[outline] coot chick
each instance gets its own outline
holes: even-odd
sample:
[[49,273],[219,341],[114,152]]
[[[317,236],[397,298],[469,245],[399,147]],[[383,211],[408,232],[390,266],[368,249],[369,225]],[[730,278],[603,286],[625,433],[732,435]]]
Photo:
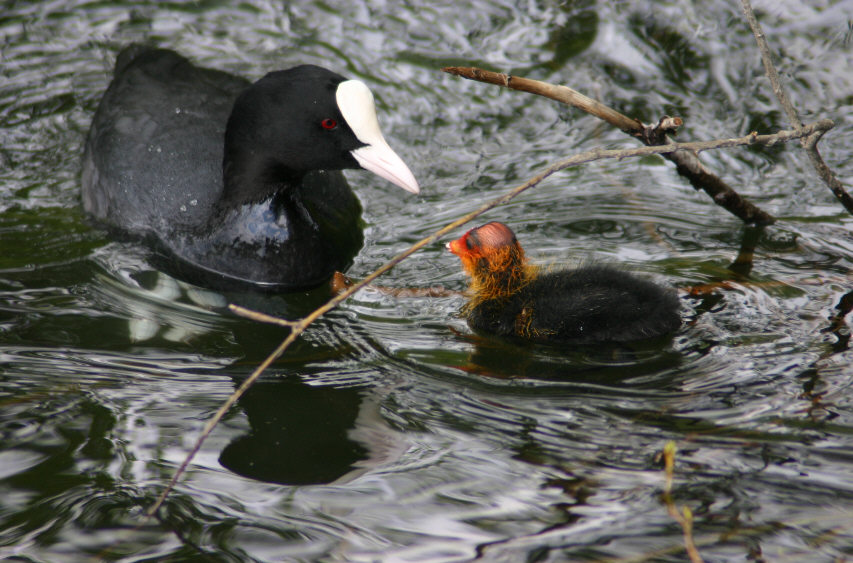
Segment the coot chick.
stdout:
[[471,328],[485,332],[543,342],[604,343],[621,343],[659,337],[677,330],[681,323],[679,312],[680,305],[675,291],[640,278],[617,268],[601,265],[588,265],[577,269],[542,272],[538,268],[527,263],[524,252],[511,229],[503,223],[492,222],[469,231],[460,238],[447,244],[447,248],[460,258],[464,270],[470,276],[469,299],[463,311]]
[[376,118],[373,97],[366,85],[310,64],[270,73],[254,83],[220,71],[197,67],[173,51],[131,44],[118,55],[113,78],[98,107],[86,141],[82,177],[82,201],[86,212],[116,233],[152,243],[167,269],[192,282],[219,288],[246,286],[269,290],[290,290],[319,285],[337,270],[345,269],[362,245],[361,206],[339,170],[363,167],[415,194],[420,189],[410,170],[384,140]]

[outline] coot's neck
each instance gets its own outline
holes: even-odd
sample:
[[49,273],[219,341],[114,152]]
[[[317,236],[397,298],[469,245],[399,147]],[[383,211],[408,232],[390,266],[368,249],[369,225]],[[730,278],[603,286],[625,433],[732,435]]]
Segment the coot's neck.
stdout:
[[513,244],[491,251],[488,256],[480,257],[472,264],[471,275],[471,284],[469,288],[471,299],[469,306],[474,306],[485,301],[506,299],[519,291],[536,277],[537,268],[528,264],[522,248],[517,244]]
[[223,172],[224,188],[218,204],[221,209],[253,204],[268,200],[273,197],[299,185],[304,177],[304,173],[294,171],[272,160],[266,155],[243,150],[233,150],[226,147],[223,165]]

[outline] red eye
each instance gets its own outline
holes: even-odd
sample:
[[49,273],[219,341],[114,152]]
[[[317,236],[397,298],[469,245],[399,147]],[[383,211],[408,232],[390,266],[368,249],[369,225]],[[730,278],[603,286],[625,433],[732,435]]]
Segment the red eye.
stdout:
[[332,130],[336,129],[338,124],[337,121],[331,118],[326,118],[321,121],[321,125],[324,129],[328,130]]

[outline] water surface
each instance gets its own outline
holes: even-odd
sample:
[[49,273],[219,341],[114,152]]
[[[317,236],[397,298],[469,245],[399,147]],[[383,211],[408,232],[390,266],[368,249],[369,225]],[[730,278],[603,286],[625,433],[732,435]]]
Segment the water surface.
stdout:
[[[635,146],[626,136],[555,102],[444,75],[441,65],[476,65],[569,85],[648,122],[668,113],[685,118],[682,140],[713,139],[786,128],[737,2],[486,2],[417,4],[379,1],[347,5],[250,0],[242,2],[15,2],[0,14],[0,443],[0,557],[23,561],[67,561],[93,557],[132,561],[447,561],[684,560],[682,531],[661,500],[664,482],[660,453],[670,439],[678,444],[673,500],[693,510],[696,541],[706,561],[837,561],[853,556],[853,419],[848,319],[836,316],[851,290],[852,221],[818,180],[796,144],[704,153],[704,162],[780,221],[763,231],[747,228],[689,186],[660,158],[597,163],[566,171],[483,218],[510,223],[536,262],[572,265],[591,260],[616,262],[681,288],[726,281],[704,297],[683,297],[685,326],[670,342],[631,352],[515,345],[473,335],[457,314],[462,298],[398,298],[365,290],[313,325],[216,428],[155,521],[140,518],[175,472],[210,416],[287,332],[236,317],[223,308],[230,302],[296,317],[325,300],[325,290],[278,296],[209,292],[157,273],[144,250],[90,227],[78,204],[81,145],[119,49],[131,41],[147,41],[178,50],[196,62],[253,78],[300,63],[316,63],[367,82],[375,92],[385,135],[424,186],[416,198],[365,172],[346,172],[365,208],[365,245],[348,274],[358,279],[433,230],[522,182],[556,159],[585,149]],[[806,121],[831,117],[837,125],[821,142],[822,154],[847,186],[853,186],[853,86],[850,1],[790,2],[755,2],[790,96]],[[457,259],[435,243],[384,276],[383,285],[465,287]],[[742,247],[755,246],[751,268],[732,267]]]

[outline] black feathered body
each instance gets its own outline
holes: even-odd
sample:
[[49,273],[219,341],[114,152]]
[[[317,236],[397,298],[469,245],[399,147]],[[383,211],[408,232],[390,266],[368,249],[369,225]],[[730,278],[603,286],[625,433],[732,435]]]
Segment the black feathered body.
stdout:
[[505,336],[511,336],[545,342],[573,342],[577,343],[610,342],[619,343],[659,337],[673,332],[680,327],[679,301],[675,291],[611,266],[601,265],[589,265],[577,269],[547,272],[537,275],[509,296],[482,300],[474,300],[466,310],[468,322],[473,329]]
[[[363,243],[359,203],[339,169],[356,166],[355,161],[333,162],[323,171],[278,170],[274,165],[263,169],[281,173],[274,177],[240,177],[228,195],[224,171],[238,174],[278,157],[279,146],[261,137],[244,154],[234,155],[227,170],[223,170],[226,130],[235,102],[251,85],[247,80],[219,71],[197,67],[173,51],[133,45],[120,52],[112,82],[100,102],[86,142],[82,174],[82,198],[84,209],[96,220],[122,236],[152,241],[166,269],[191,281],[215,287],[248,286],[270,290],[293,289],[320,284],[336,270],[345,270]],[[297,128],[281,123],[253,123],[246,115],[243,126],[233,134],[246,136],[247,142],[260,135],[288,134]],[[332,84],[344,79],[326,70],[307,66],[296,72],[332,75]],[[268,75],[258,83],[283,80],[285,71]],[[310,153],[311,140],[292,143]],[[312,104],[312,99],[298,99],[297,104]]]

